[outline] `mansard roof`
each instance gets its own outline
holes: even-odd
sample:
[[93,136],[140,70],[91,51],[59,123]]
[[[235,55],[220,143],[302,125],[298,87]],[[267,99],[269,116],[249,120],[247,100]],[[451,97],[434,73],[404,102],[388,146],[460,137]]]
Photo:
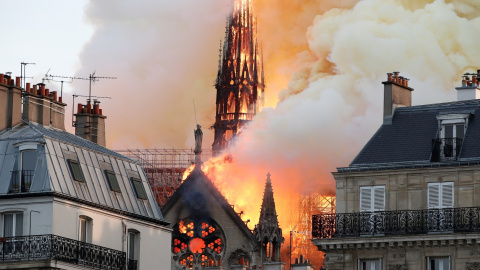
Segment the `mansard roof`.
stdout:
[[[30,122],[25,122],[11,129],[0,132],[0,197],[4,198],[24,196],[43,196],[47,194],[84,203],[90,205],[126,214],[160,223],[166,223],[155,200],[154,196],[144,172],[138,162],[106,148],[65,131]],[[9,193],[13,172],[19,170],[20,145],[27,143],[37,144],[38,157],[29,192],[23,193]],[[85,179],[85,190],[79,190],[78,181],[74,180],[68,164],[69,160],[75,160],[80,166]],[[138,199],[131,178],[140,179],[147,195],[145,200]],[[111,191],[105,170],[112,171],[116,176],[120,192]]]
[[[480,115],[480,100],[469,100],[462,101],[396,108],[393,116],[391,122],[387,121],[382,125],[355,158],[352,162],[349,167],[342,168],[338,168],[339,172],[355,170],[374,170],[403,167],[409,167],[452,166],[466,164],[473,164],[480,163],[480,145],[477,140],[480,136],[480,120],[475,119]],[[454,160],[449,160],[437,162],[432,162],[432,152],[433,140],[439,138],[439,121],[436,116],[447,115],[450,114],[465,114],[469,115],[468,124],[459,156]]]

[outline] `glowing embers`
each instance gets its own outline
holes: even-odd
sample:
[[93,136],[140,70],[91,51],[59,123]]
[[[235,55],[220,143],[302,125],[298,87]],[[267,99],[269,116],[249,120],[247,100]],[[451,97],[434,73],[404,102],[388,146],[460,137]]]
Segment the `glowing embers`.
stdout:
[[172,240],[172,246],[173,260],[176,261],[178,269],[192,269],[212,266],[224,257],[225,236],[218,224],[209,218],[202,218],[202,221],[195,221],[191,219],[186,219],[180,220],[174,228]]
[[200,238],[195,238],[190,241],[189,248],[192,253],[202,253],[206,246],[204,240]]

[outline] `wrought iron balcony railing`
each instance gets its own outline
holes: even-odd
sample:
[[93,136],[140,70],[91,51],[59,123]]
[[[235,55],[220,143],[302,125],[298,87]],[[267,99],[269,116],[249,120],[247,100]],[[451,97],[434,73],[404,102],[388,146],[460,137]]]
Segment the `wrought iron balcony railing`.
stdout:
[[[126,270],[126,253],[120,251],[75,240],[55,235],[35,235],[33,236],[27,236],[0,238],[0,262],[28,261],[31,260],[55,260],[78,265],[90,267],[95,269]],[[128,264],[129,269],[136,269],[136,261]]]
[[457,138],[445,138],[441,139],[432,139],[432,154],[431,161],[434,162],[449,160],[457,160],[459,156],[463,141],[463,139]]
[[459,208],[416,210],[394,211],[366,212],[339,214],[314,215],[312,218],[312,237],[321,239],[330,238],[368,236],[382,236],[397,235],[420,234],[450,232],[480,232],[480,207],[474,207],[470,208]]
[[12,173],[9,191],[9,193],[13,193],[28,192],[30,189],[31,184],[34,174],[34,170],[18,170],[10,172]]

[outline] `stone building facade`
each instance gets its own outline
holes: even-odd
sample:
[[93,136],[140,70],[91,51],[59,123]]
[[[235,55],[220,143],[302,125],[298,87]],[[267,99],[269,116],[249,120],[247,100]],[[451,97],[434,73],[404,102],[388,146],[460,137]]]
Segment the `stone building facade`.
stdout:
[[389,76],[385,84],[385,107],[383,124],[348,167],[339,168],[333,173],[336,183],[336,214],[313,216],[313,242],[320,250],[325,252],[325,269],[366,269],[370,270],[389,269],[440,270],[459,269],[480,269],[480,145],[478,141],[480,134],[480,121],[476,119],[480,113],[480,100],[476,99],[479,90],[476,75],[471,80],[467,76],[457,90],[463,93],[458,95],[462,100],[454,102],[416,106],[409,106],[412,88],[408,87],[407,80],[396,73]]

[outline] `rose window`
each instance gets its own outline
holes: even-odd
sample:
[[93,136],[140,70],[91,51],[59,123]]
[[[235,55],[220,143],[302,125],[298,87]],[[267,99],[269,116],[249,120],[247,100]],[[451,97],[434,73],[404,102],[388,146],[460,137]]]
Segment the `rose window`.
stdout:
[[184,219],[175,224],[172,240],[172,246],[173,258],[176,263],[178,269],[191,269],[207,267],[215,264],[218,260],[222,258],[224,254],[224,241],[225,237],[221,229],[216,222],[210,219],[203,219],[200,221],[195,221],[191,219]]

